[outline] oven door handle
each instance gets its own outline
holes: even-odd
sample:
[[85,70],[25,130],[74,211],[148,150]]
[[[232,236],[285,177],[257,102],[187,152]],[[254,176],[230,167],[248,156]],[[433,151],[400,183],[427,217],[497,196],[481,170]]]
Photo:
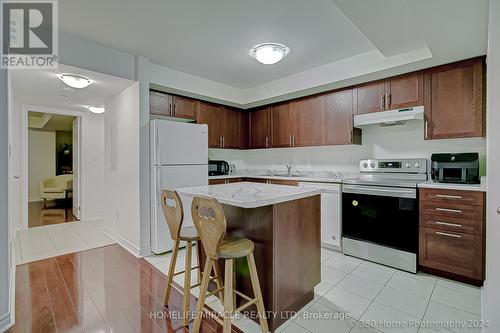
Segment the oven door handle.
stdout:
[[368,195],[387,196],[392,197],[405,198],[416,199],[417,194],[416,189],[411,189],[391,187],[369,186],[347,185],[343,185],[342,193],[346,193]]

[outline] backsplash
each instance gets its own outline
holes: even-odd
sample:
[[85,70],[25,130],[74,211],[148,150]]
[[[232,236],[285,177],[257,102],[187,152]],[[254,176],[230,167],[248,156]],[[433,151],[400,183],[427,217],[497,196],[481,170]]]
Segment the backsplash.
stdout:
[[374,125],[363,128],[363,145],[358,145],[291,148],[243,150],[209,149],[209,159],[222,159],[236,165],[237,169],[263,169],[286,170],[284,163],[292,164],[294,170],[329,171],[356,171],[358,167],[358,160],[368,158],[425,158],[430,159],[432,153],[461,152],[478,152],[480,156],[480,173],[483,177],[486,173],[485,166],[486,141],[484,138],[454,139],[427,141],[423,139],[423,121],[413,121],[404,125],[389,127],[382,127],[378,125]]

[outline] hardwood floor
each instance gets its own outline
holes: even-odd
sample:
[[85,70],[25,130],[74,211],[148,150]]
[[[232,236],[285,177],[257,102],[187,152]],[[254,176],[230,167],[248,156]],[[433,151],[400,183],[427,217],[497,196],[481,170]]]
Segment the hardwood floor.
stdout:
[[56,206],[53,202],[47,202],[47,208],[44,209],[44,205],[43,202],[30,202],[28,205],[28,227],[35,227],[61,223],[68,222],[77,221],[73,214],[72,206],[67,204],[67,208],[65,208],[63,204],[58,203]]
[[[168,310],[162,306],[162,302],[165,283],[165,276],[144,259],[138,259],[116,244],[99,248],[52,258],[17,266],[16,273],[16,325],[7,332],[118,332],[122,333],[133,332],[189,332],[189,328],[182,327],[179,320],[173,316],[181,309],[182,295],[173,288]],[[222,327],[209,317],[203,319],[201,332],[222,332]],[[191,298],[191,310],[195,309],[195,299]],[[241,332],[234,327],[232,332]]]

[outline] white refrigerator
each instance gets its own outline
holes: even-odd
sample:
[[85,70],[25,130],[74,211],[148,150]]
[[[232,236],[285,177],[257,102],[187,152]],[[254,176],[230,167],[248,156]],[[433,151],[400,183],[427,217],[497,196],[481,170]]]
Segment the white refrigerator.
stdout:
[[[162,120],[151,120],[150,125],[151,191],[151,240],[152,252],[157,254],[172,250],[173,244],[163,213],[161,205],[161,193],[163,189],[174,189],[178,188],[208,185],[208,125],[184,123]],[[190,214],[192,198],[180,196],[184,207],[184,221],[183,226],[192,226],[193,222]]]

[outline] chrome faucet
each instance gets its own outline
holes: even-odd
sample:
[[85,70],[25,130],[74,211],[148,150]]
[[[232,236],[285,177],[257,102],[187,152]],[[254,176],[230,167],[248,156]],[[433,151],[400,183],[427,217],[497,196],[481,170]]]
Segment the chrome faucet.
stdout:
[[287,173],[290,177],[291,174],[291,171],[292,165],[291,165],[287,163],[285,163],[285,165],[287,169]]

